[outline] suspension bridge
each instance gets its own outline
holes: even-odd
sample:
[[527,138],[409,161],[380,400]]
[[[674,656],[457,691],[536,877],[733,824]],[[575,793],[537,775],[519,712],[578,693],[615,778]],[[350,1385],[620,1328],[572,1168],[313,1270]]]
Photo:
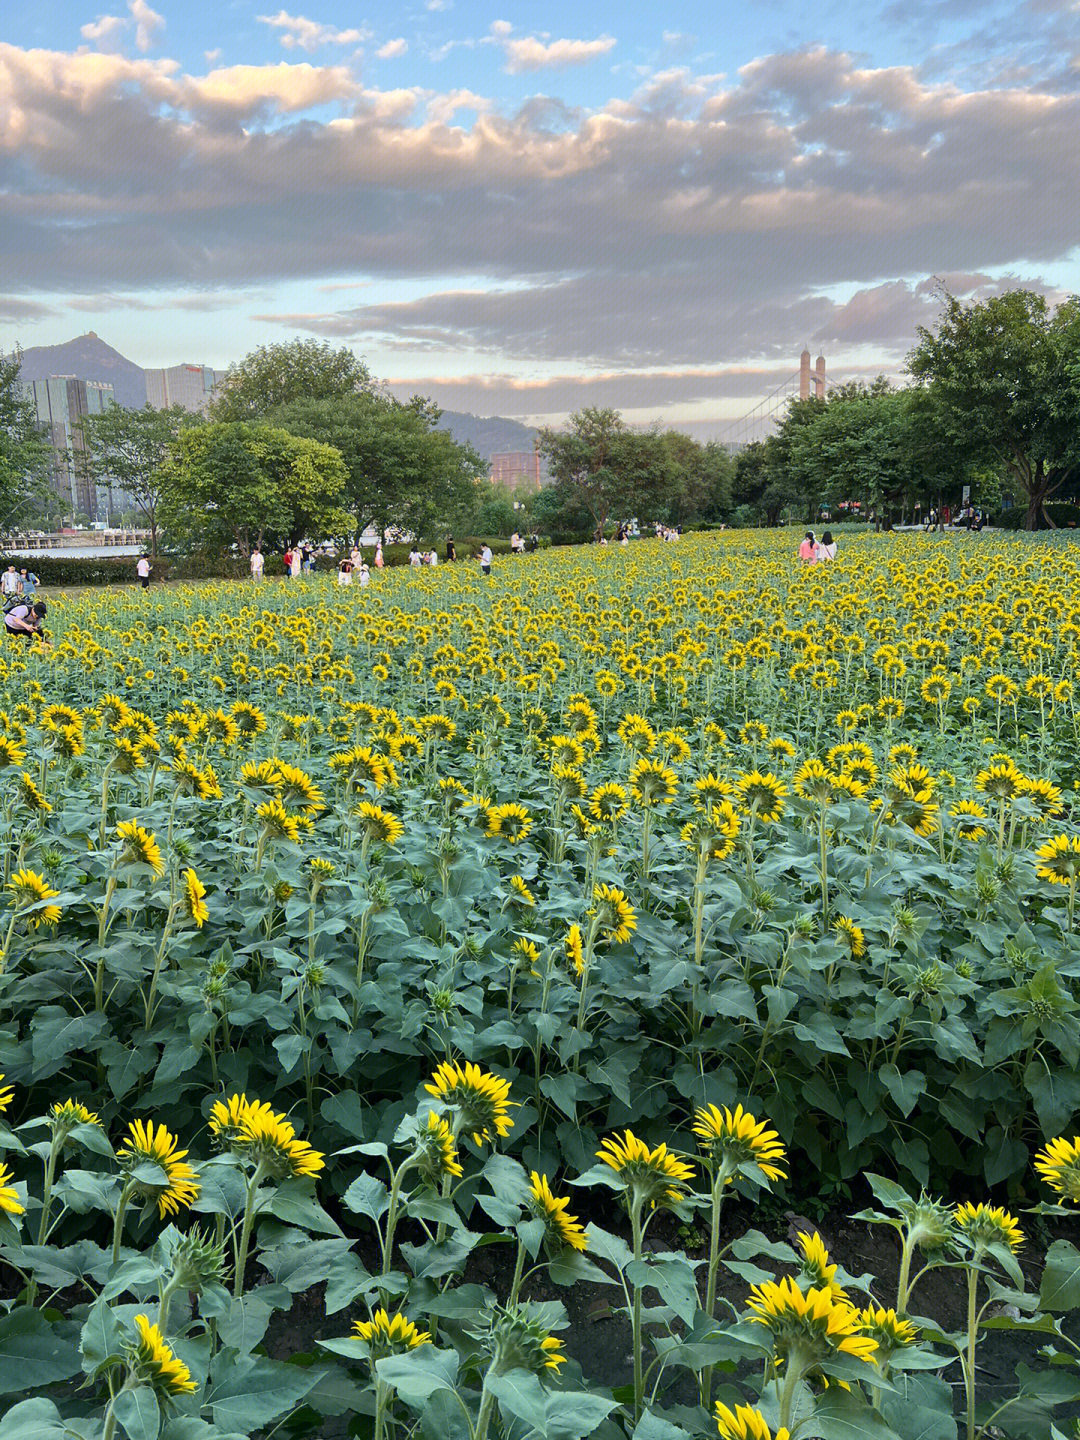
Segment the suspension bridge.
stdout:
[[832,383],[827,375],[825,357],[819,354],[812,368],[810,350],[804,349],[800,357],[799,368],[783,380],[774,390],[751,409],[722,429],[718,436],[719,441],[731,451],[740,450],[753,441],[764,437],[783,416],[791,399],[824,398]]

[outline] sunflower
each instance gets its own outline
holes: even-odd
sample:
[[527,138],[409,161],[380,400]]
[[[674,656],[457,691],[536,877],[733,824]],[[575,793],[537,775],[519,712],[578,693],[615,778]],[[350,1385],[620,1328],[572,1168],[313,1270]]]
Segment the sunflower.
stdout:
[[589,811],[598,822],[617,821],[627,810],[627,793],[624,787],[616,782],[608,782],[594,787],[589,802]]
[[364,801],[355,807],[353,812],[361,822],[361,827],[370,840],[387,845],[395,845],[404,833],[405,828],[401,821],[390,812],[371,802]]
[[0,1212],[15,1215],[25,1214],[25,1209],[12,1182],[14,1177],[6,1165],[0,1165]]
[[200,798],[208,798],[206,783],[201,769],[188,760],[186,757],[174,757],[169,767],[178,791],[182,794],[194,795]]
[[1048,840],[1034,851],[1036,859],[1041,862],[1036,869],[1037,877],[1053,884],[1074,885],[1080,873],[1080,837],[1061,834]]
[[1046,778],[1025,778],[1020,793],[1034,805],[1043,819],[1051,819],[1059,817],[1064,811],[1061,789]]
[[511,844],[516,844],[526,838],[533,826],[533,821],[525,807],[515,802],[508,802],[489,808],[487,834],[504,838]]
[[21,807],[44,814],[50,814],[53,808],[51,804],[45,797],[31,776],[25,772],[21,772],[16,798],[16,804]]
[[301,769],[276,759],[274,763],[279,777],[278,783],[280,796],[283,802],[291,802],[304,813],[314,813],[325,809],[325,801],[322,793],[307,774]]
[[694,1176],[693,1166],[679,1159],[662,1143],[652,1149],[627,1129],[622,1136],[608,1137],[602,1141],[597,1157],[617,1174],[634,1203],[648,1202],[652,1208],[662,1204],[678,1204],[686,1197],[680,1186],[688,1183]]
[[439,1065],[425,1091],[448,1107],[458,1111],[458,1125],[454,1128],[470,1134],[478,1146],[506,1136],[514,1124],[508,1110],[514,1102],[509,1101],[510,1081],[483,1071],[477,1064],[446,1061]]
[[595,905],[589,913],[598,916],[599,930],[604,940],[614,944],[625,943],[637,926],[636,914],[623,891],[617,887],[602,883],[594,886],[593,896]]
[[101,1129],[101,1122],[99,1116],[80,1101],[69,1098],[61,1102],[54,1102],[50,1108],[46,1118],[50,1128],[60,1144],[64,1144],[72,1129],[80,1125],[91,1125]]
[[861,1333],[859,1312],[845,1300],[835,1298],[828,1288],[811,1288],[805,1293],[788,1277],[779,1282],[768,1281],[753,1287],[747,1302],[752,1314],[749,1321],[767,1327],[773,1337],[774,1355],[777,1363],[784,1362],[793,1351],[806,1361],[812,1359],[819,1363],[838,1353],[872,1364],[878,1347],[875,1339]]
[[133,1319],[139,1339],[128,1347],[133,1374],[140,1382],[149,1385],[160,1397],[195,1393],[197,1387],[188,1368],[171,1350],[157,1325],[152,1325],[146,1315],[140,1314]]
[[705,813],[682,827],[680,838],[690,848],[703,854],[707,860],[724,860],[732,853],[740,825],[738,815],[729,801],[725,800],[718,804],[710,806]]
[[642,716],[630,713],[626,715],[619,724],[616,732],[619,739],[625,747],[641,755],[651,754],[656,747],[656,735],[654,730]]
[[61,918],[62,910],[60,906],[49,903],[61,893],[50,887],[42,876],[29,869],[20,869],[12,874],[11,879],[5,887],[12,897],[11,906],[18,912],[25,912],[29,928],[36,929],[42,925],[55,926]]
[[[156,1201],[160,1218],[179,1213],[181,1207],[189,1207],[200,1193],[200,1183],[196,1172],[184,1159],[189,1152],[177,1148],[177,1140],[163,1124],[136,1120],[129,1123],[128,1137],[116,1154],[122,1170],[128,1175],[132,1192],[147,1201]],[[150,1178],[135,1178],[135,1172],[146,1166],[158,1167],[164,1178],[160,1181]]]
[[529,908],[535,907],[536,901],[522,874],[512,875],[508,883],[510,894],[509,898],[514,903]]
[[745,772],[738,777],[737,787],[744,803],[750,812],[765,823],[771,823],[777,821],[784,810],[784,799],[788,793],[787,787],[771,772],[763,773],[756,769],[750,772]]
[[861,958],[866,952],[866,945],[864,931],[848,917],[841,915],[833,923],[833,930],[838,940],[846,946],[852,958]]
[[720,1440],[791,1440],[790,1431],[785,1427],[778,1428],[774,1434],[761,1412],[749,1406],[738,1406],[733,1410],[717,1400],[714,1413],[718,1428]]
[[528,965],[531,976],[537,976],[539,972],[534,968],[540,963],[540,951],[534,942],[524,937],[519,937],[511,946],[512,965],[513,969]]
[[209,910],[204,902],[206,891],[193,868],[187,868],[184,873],[184,887],[182,897],[182,904],[184,911],[197,927],[201,929],[209,917]]
[[548,1333],[542,1322],[529,1313],[527,1308],[495,1305],[487,1312],[485,1346],[492,1357],[492,1368],[497,1374],[505,1370],[522,1369],[539,1376],[550,1370],[557,1371],[567,1358],[562,1353],[562,1341]]
[[974,784],[976,789],[998,800],[1008,800],[1020,793],[1024,783],[1025,778],[1011,759],[997,760],[976,774]]
[[235,1093],[224,1100],[216,1100],[211,1107],[208,1125],[212,1135],[218,1143],[230,1149],[241,1136],[245,1121],[251,1110],[264,1110],[273,1115],[272,1107],[264,1102],[254,1101],[249,1102],[245,1093]]
[[293,1126],[284,1115],[273,1111],[269,1105],[255,1103],[247,1106],[242,1112],[238,1131],[231,1143],[233,1149],[253,1160],[266,1172],[278,1179],[301,1177],[313,1177],[325,1167],[324,1156],[312,1148],[309,1143],[298,1138]]
[[753,1165],[770,1180],[786,1179],[786,1172],[779,1167],[786,1162],[786,1151],[776,1131],[768,1128],[769,1121],[759,1121],[739,1104],[734,1111],[711,1104],[696,1111],[691,1131],[699,1137],[699,1147],[719,1180],[730,1184],[736,1170],[745,1165]]
[[581,930],[579,925],[571,924],[564,941],[564,948],[566,960],[573,968],[579,977],[584,971],[584,950]]
[[735,786],[712,771],[693,782],[693,803],[696,809],[706,810],[724,801],[733,801],[740,794]]
[[263,823],[263,831],[267,839],[283,839],[295,844],[300,842],[300,826],[297,816],[291,816],[279,799],[274,798],[256,807],[256,815]]
[[1024,1236],[1013,1216],[1001,1207],[994,1207],[981,1203],[977,1206],[968,1202],[958,1206],[954,1212],[954,1220],[958,1230],[978,1254],[994,1244],[1003,1244],[1014,1252],[1024,1244]]
[[241,738],[249,741],[267,729],[267,719],[261,710],[245,701],[236,701],[231,707],[230,711],[232,718],[239,730]]
[[955,822],[956,833],[963,839],[975,843],[984,839],[988,835],[987,827],[982,823],[987,817],[986,808],[976,802],[968,801],[960,801],[949,808],[949,815]]
[[835,1280],[838,1265],[832,1262],[827,1249],[819,1233],[815,1231],[812,1235],[804,1232],[799,1233],[796,1238],[796,1244],[802,1255],[800,1270],[801,1276],[812,1286],[826,1288],[834,1298],[843,1298],[844,1292],[842,1288]]
[[587,790],[587,785],[584,777],[580,771],[572,767],[560,764],[554,764],[551,771],[552,787],[556,795],[561,801],[576,800],[583,798]]
[[859,1311],[860,1328],[878,1342],[880,1360],[884,1361],[891,1353],[917,1343],[918,1329],[910,1320],[900,1317],[895,1310],[871,1306]]
[[554,1196],[546,1176],[533,1171],[530,1176],[531,1210],[534,1217],[543,1221],[545,1229],[544,1239],[549,1251],[556,1253],[567,1248],[580,1252],[588,1248],[588,1237],[576,1217],[566,1213],[570,1202],[568,1198]]
[[643,756],[636,761],[630,773],[629,782],[631,794],[636,802],[643,807],[650,808],[658,804],[667,805],[674,801],[677,785],[676,772],[666,765]]
[[19,767],[25,762],[26,754],[25,748],[17,744],[5,735],[0,735],[0,769],[7,768],[12,766]]
[[367,1344],[371,1360],[389,1355],[401,1354],[431,1343],[431,1333],[420,1331],[414,1323],[399,1313],[392,1316],[384,1309],[380,1308],[373,1312],[371,1320],[353,1322],[353,1336]]
[[1049,1141],[1035,1157],[1034,1168],[1048,1185],[1059,1194],[1075,1203],[1080,1203],[1080,1137],[1069,1141],[1062,1136]]
[[[8,1109],[14,1097],[14,1089],[10,1086],[4,1086],[0,1083],[0,1115]],[[0,1082],[3,1082],[5,1076],[0,1072]]]
[[434,1111],[429,1111],[425,1128],[421,1131],[416,1141],[414,1155],[418,1168],[430,1184],[437,1184],[446,1176],[460,1178],[463,1174],[453,1132],[446,1120]]
[[579,769],[585,762],[585,749],[580,739],[576,736],[560,735],[554,735],[549,743],[549,750],[552,766],[560,765],[573,769]]
[[135,820],[120,822],[117,827],[117,836],[123,842],[119,860],[119,864],[143,864],[148,866],[157,877],[162,877],[165,868],[162,853],[154,835],[143,828]]

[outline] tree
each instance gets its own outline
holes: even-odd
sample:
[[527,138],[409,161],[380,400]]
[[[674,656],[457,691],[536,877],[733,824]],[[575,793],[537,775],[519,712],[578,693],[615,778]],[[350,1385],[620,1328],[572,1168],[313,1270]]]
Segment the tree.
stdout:
[[180,430],[165,468],[160,513],[171,537],[187,545],[221,550],[235,544],[244,554],[255,544],[293,542],[305,538],[341,533],[349,521],[339,503],[347,475],[341,456],[333,447],[266,425],[231,422],[216,422]]
[[259,347],[229,369],[215,393],[209,409],[214,421],[250,421],[266,418],[280,407],[297,402],[338,399],[377,389],[367,365],[346,347],[333,351],[328,343],[296,338],[291,341]]
[[21,363],[19,353],[0,357],[0,528],[9,528],[22,520],[25,514],[42,505],[46,497],[53,451],[38,420],[34,403],[22,394],[19,384]]
[[966,447],[972,462],[1003,463],[1026,503],[1025,526],[1030,530],[1049,522],[1044,503],[1072,477],[1080,462],[1080,298],[1074,296],[1052,311],[1043,296],[1019,289],[965,306],[946,292],[943,315],[935,332],[919,326],[919,342],[908,356],[908,371],[929,393],[953,442]]
[[139,410],[130,410],[113,403],[101,414],[84,416],[79,420],[89,471],[95,481],[112,481],[131,498],[151,531],[151,553],[157,555],[158,513],[165,485],[165,464],[180,432],[187,427],[205,423],[202,417],[178,406],[160,410],[148,405]]
[[731,491],[733,467],[730,455],[718,442],[710,442],[704,446],[679,431],[666,431],[660,437],[669,465],[670,499],[666,516],[669,523],[682,525],[700,521],[716,521],[728,514],[731,508]]
[[567,430],[540,429],[537,442],[554,480],[553,499],[566,515],[584,506],[593,520],[595,533],[602,533],[613,513],[621,519],[637,515],[650,520],[666,517],[678,484],[676,452],[656,429],[641,434],[630,430],[615,410],[590,407],[571,415]]
[[334,446],[341,455],[347,472],[341,502],[350,514],[352,527],[360,535],[370,524],[381,532],[394,528],[419,536],[433,535],[437,526],[455,527],[460,514],[470,511],[476,504],[478,480],[486,475],[487,465],[470,446],[457,444],[449,433],[433,428],[442,414],[432,402],[417,396],[405,404],[378,392],[364,391],[313,400],[296,400],[269,413],[271,422],[291,432]]

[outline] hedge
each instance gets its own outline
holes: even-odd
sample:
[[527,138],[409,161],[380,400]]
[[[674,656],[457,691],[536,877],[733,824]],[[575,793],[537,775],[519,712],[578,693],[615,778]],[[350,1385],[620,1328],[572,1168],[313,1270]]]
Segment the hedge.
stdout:
[[[1045,506],[1046,513],[1058,528],[1080,529],[1080,507],[1071,502],[1049,502]],[[1027,504],[1018,504],[997,514],[993,519],[994,526],[1006,530],[1020,530],[1024,529],[1027,513]]]
[[[43,589],[135,585],[137,556],[88,557],[75,554],[51,555],[32,559],[14,554],[0,555],[0,570],[10,561],[18,568],[27,567],[37,574]],[[215,579],[244,579],[250,574],[248,558],[226,554],[201,552],[185,556],[160,555],[151,559],[151,578],[153,583]],[[470,561],[486,540],[494,554],[504,555],[510,552],[509,541],[498,537],[467,537],[455,541],[459,561]],[[386,566],[408,564],[409,544],[392,544],[383,547]],[[267,553],[265,574],[270,577],[282,576],[284,572],[282,554]],[[337,557],[318,556],[314,567],[319,574],[337,571]],[[440,562],[445,561],[445,542],[438,545]],[[367,545],[363,553],[370,564],[373,552]],[[550,539],[542,537],[541,548],[550,545]]]

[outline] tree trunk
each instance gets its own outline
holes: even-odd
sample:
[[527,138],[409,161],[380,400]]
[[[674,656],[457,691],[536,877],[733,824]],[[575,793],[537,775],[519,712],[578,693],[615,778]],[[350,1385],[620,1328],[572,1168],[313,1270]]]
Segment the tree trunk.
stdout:
[[1028,505],[1025,520],[1025,530],[1034,531],[1039,528],[1040,518],[1048,520],[1044,510],[1045,501],[1050,488],[1048,479],[1045,474],[1044,463],[1040,460],[1031,474],[1027,488]]

